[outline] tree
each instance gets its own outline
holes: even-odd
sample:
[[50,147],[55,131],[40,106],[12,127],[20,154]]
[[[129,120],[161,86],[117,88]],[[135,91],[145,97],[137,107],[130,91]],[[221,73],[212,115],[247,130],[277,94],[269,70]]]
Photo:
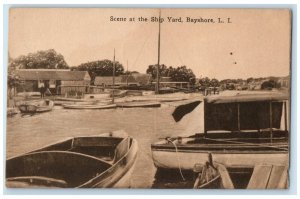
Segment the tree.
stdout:
[[214,87],[219,87],[220,85],[219,80],[218,80],[214,78],[210,81],[210,86],[216,88]]
[[[92,85],[94,81],[96,76],[112,76],[113,74],[113,61],[106,59],[104,60],[102,60],[84,63],[79,65],[76,70],[83,71],[88,71],[90,76],[91,76],[91,79]],[[124,74],[124,68],[122,64],[118,62],[115,62],[115,75],[117,76],[123,74]]]
[[179,67],[178,67],[172,71],[170,69],[170,76],[173,81],[178,81],[189,82],[193,84],[196,82],[194,80],[195,76],[192,70],[187,68],[186,66],[181,66]]
[[[171,66],[167,67],[166,65],[162,64],[159,68],[159,76],[162,77],[169,77],[173,80],[171,81],[184,82],[189,82],[193,85],[194,85],[196,80],[193,71],[185,66],[181,66],[176,68],[174,68]],[[157,79],[156,78],[157,65],[149,65],[147,70],[146,72],[147,74],[151,74],[153,79]]]
[[202,89],[204,89],[210,86],[210,79],[207,77],[203,77],[205,78],[200,78],[199,81],[199,83]]
[[9,59],[8,75],[7,78],[7,84],[8,90],[7,88],[8,94],[8,98],[11,99],[12,99],[12,98],[16,93],[16,88],[20,85],[20,81],[19,77],[16,73],[16,68],[11,66],[12,59]]
[[267,80],[269,81],[264,81],[261,85],[261,89],[266,90],[264,89],[270,90],[271,90],[271,89],[276,87],[276,82],[273,80]]
[[35,53],[30,53],[27,55],[22,55],[17,58],[12,60],[9,66],[17,69],[56,69],[54,68],[60,69],[64,69],[69,68],[68,65],[61,54],[58,53],[53,49],[43,51],[39,51]]
[[[157,64],[155,65],[149,65],[147,70],[146,71],[147,74],[151,74],[152,78],[155,79],[156,79],[157,73]],[[160,78],[161,76],[166,77],[170,77],[166,75],[168,75],[167,66],[163,64],[159,66],[159,74]]]
[[251,78],[247,78],[246,82],[247,80],[247,83],[250,83],[254,81],[254,78],[250,77]]

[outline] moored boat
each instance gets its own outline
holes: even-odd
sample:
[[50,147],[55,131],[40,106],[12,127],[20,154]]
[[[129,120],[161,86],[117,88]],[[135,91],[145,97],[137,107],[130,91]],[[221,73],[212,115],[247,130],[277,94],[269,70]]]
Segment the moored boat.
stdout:
[[204,129],[200,130],[193,135],[180,137],[167,138],[151,145],[152,155],[155,166],[159,168],[191,170],[196,163],[204,165],[207,159],[207,153],[211,153],[215,161],[224,165],[228,168],[254,168],[255,165],[264,164],[272,164],[289,165],[289,146],[288,142],[289,134],[287,122],[287,110],[288,96],[282,95],[267,94],[263,95],[248,95],[210,97],[196,103],[189,103],[195,107],[190,108],[188,103],[184,109],[180,106],[175,109],[173,116],[176,121],[182,120],[182,114],[186,114],[192,111],[196,106],[202,106],[203,114],[197,117],[204,117]]
[[130,101],[126,102],[121,102],[117,103],[117,106],[123,108],[152,108],[159,107],[162,105],[158,102],[152,101]]
[[51,111],[54,105],[54,102],[46,99],[46,100],[28,101],[21,104],[18,107],[22,114],[23,113],[29,113],[31,114],[36,113],[40,113],[44,112]]
[[19,110],[18,112],[17,108],[8,107],[7,110],[7,116],[10,117],[14,116],[14,115],[18,114]]
[[67,109],[108,109],[115,108],[118,106],[115,104],[99,103],[90,103],[92,104],[86,103],[77,103],[73,104],[62,104],[63,107]]
[[138,151],[137,141],[127,135],[121,136],[110,134],[103,134],[105,135],[82,137],[78,137],[70,138],[52,145],[21,155],[6,160],[6,187],[13,187],[22,188],[43,187],[70,188],[106,188],[110,187],[121,188],[130,187],[130,178],[137,156],[137,149]]

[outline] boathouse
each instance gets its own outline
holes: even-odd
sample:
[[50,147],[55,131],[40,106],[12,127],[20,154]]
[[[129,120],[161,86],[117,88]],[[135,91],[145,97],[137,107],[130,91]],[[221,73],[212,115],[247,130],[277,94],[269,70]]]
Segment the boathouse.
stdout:
[[61,69],[21,69],[16,71],[21,83],[17,88],[17,92],[39,92],[41,87],[49,88],[51,94],[56,95],[64,95],[69,92],[73,91],[78,92],[87,93],[88,91],[91,79],[87,71],[73,71]]

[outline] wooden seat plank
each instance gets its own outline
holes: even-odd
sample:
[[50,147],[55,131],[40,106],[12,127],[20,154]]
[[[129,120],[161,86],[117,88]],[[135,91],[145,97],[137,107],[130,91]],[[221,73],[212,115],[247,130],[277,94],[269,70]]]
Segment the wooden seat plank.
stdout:
[[282,189],[286,188],[287,178],[287,167],[285,166],[275,166],[274,164],[270,177],[269,182],[267,186],[267,189]]
[[258,165],[254,167],[254,170],[249,182],[247,189],[266,189],[270,176],[272,169],[272,165]]

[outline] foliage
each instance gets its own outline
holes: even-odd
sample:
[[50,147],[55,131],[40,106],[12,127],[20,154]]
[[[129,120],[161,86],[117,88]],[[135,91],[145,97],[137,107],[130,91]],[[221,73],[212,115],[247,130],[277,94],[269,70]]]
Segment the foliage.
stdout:
[[267,80],[269,81],[264,81],[261,85],[261,89],[265,90],[265,89],[269,90],[276,87],[277,85],[276,86],[276,81],[274,80]]
[[[184,82],[189,82],[193,85],[195,84],[196,80],[193,71],[185,66],[180,66],[176,68],[174,68],[171,66],[167,67],[167,66],[163,64],[159,66],[159,76],[162,77],[169,77],[173,80],[171,81]],[[151,74],[153,79],[156,79],[157,65],[149,65],[147,70],[146,72],[147,74]]]
[[200,78],[199,81],[200,86],[202,90],[208,87],[212,87],[216,88],[214,87],[219,87],[220,85],[219,79],[218,81],[216,78],[211,79],[211,80],[207,77],[203,77],[205,78]]
[[17,58],[13,59],[8,66],[17,69],[56,69],[54,68],[60,69],[64,69],[68,68],[68,66],[62,55],[58,53],[53,49],[43,51],[39,51],[35,53],[30,53],[27,55],[22,55]]
[[[76,70],[83,71],[88,71],[90,76],[91,76],[91,79],[92,85],[94,81],[96,76],[112,76],[113,74],[113,61],[106,59],[104,60],[102,60],[84,63],[79,65],[76,69]],[[115,62],[115,77],[124,73],[124,68],[122,64],[118,62]],[[73,69],[75,70],[75,66]]]
[[17,75],[13,74],[8,74],[7,83],[8,88],[13,88],[17,87],[20,83],[19,77]]
[[220,84],[219,80],[218,80],[214,78],[210,81],[210,86],[213,87],[219,87],[220,85]]
[[210,86],[210,79],[207,77],[203,77],[205,78],[201,78],[199,79],[199,83],[201,87],[201,88],[205,88]]

